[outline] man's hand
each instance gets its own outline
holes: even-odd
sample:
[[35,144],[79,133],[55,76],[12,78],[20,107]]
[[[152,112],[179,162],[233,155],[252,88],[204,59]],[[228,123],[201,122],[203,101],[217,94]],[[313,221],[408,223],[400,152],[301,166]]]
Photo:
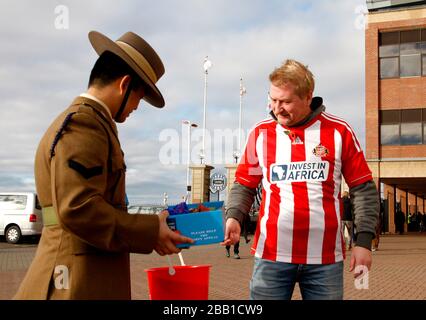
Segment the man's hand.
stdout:
[[225,238],[223,242],[220,244],[224,246],[229,245],[233,245],[239,241],[240,237],[241,229],[239,221],[233,218],[228,218],[226,222],[225,233]]
[[368,268],[369,271],[371,268],[372,260],[372,256],[371,251],[365,248],[357,246],[355,246],[352,250],[351,258],[350,263],[350,272],[356,271],[354,273],[354,278],[356,278],[362,274],[363,268],[360,268],[360,270],[358,270],[357,266],[364,266]]
[[167,224],[166,220],[169,214],[167,210],[163,210],[162,212],[158,214],[159,220],[159,233],[157,242],[154,249],[159,255],[166,255],[176,253],[178,253],[182,250],[178,248],[177,249],[176,244],[181,243],[193,243],[194,241],[193,239],[180,235],[169,228]]

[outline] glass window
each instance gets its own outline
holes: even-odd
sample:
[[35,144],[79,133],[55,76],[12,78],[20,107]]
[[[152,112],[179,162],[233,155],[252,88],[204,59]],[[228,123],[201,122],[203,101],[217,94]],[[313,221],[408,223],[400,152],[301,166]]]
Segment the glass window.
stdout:
[[421,69],[421,65],[420,54],[416,55],[412,55],[402,56],[400,58],[400,76],[402,77],[415,76],[420,76]]
[[401,122],[421,122],[422,113],[422,109],[404,109],[406,110],[401,110],[402,115],[401,116]]
[[419,42],[415,43],[404,43],[400,45],[400,54],[402,55],[417,54],[421,52],[421,43]]
[[400,144],[399,135],[399,124],[385,125],[382,124],[380,128],[381,132],[381,144],[384,145],[398,145]]
[[399,76],[398,63],[398,57],[394,57],[396,58],[381,58],[380,61],[380,76],[382,79],[385,78],[394,78]]
[[380,113],[381,119],[381,123],[383,124],[396,123],[400,123],[401,119],[400,114],[401,113],[400,110],[382,110]]
[[391,45],[381,46],[379,48],[379,57],[385,57],[398,56],[400,51],[400,49],[399,44],[395,45]]
[[401,126],[401,145],[408,145],[421,144],[422,142],[422,125],[419,121],[419,123],[402,123]]
[[426,144],[426,123],[423,123],[423,143]]
[[416,29],[418,30],[413,30],[401,31],[400,36],[400,41],[401,43],[418,42],[420,41],[420,37],[421,33],[420,34],[421,29]]
[[404,77],[426,76],[426,28],[421,29],[407,30],[388,32],[383,32],[379,33],[379,46],[380,68],[380,79]]
[[423,54],[422,57],[422,75],[426,76],[426,54]]
[[0,209],[9,210],[21,210],[26,208],[27,200],[27,196],[23,195],[0,195]]
[[386,32],[380,33],[379,38],[379,46],[382,46],[395,44],[399,44],[399,32],[397,31],[393,32]]

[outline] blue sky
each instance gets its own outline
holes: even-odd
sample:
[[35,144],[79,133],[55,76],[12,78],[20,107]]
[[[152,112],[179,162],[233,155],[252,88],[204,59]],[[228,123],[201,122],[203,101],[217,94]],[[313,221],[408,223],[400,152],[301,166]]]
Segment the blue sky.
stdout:
[[[231,135],[238,128],[239,96],[239,80],[242,76],[248,93],[243,98],[243,128],[246,132],[252,125],[268,116],[266,110],[269,73],[286,58],[293,58],[308,65],[316,77],[316,94],[323,97],[328,112],[333,113],[348,120],[365,147],[364,30],[360,25],[360,6],[366,5],[364,0],[270,1],[250,0],[242,1],[225,0],[205,1],[188,0],[148,1],[43,1],[1,0],[0,5],[0,76],[2,80],[0,86],[0,191],[35,190],[33,168],[35,150],[41,137],[53,119],[68,106],[74,97],[85,91],[90,70],[97,57],[86,36],[90,30],[98,30],[114,40],[127,31],[136,32],[146,39],[162,57],[167,72],[157,83],[166,100],[166,108],[159,110],[143,102],[125,123],[118,126],[123,149],[128,169],[127,190],[131,203],[161,203],[164,191],[168,193],[170,202],[178,201],[186,191],[186,128],[182,128],[182,120],[187,119],[202,126],[204,77],[202,65],[207,54],[213,64],[208,76],[207,129],[213,136],[226,132],[231,133],[221,151],[207,145],[216,172],[224,172],[224,164],[232,162],[232,152],[223,152],[235,148],[237,139]],[[160,136],[172,131],[178,136],[179,163],[171,165],[162,163],[160,156],[167,146],[167,140],[160,142]],[[58,5],[64,5],[68,9],[69,29],[57,29],[54,24],[59,15],[54,12]],[[191,145],[194,163],[200,163],[197,154],[201,145],[201,129],[193,130]]]

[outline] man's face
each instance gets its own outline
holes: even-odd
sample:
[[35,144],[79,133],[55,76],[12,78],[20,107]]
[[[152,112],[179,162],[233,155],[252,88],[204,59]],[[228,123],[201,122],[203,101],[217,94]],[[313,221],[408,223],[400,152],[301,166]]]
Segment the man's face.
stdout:
[[312,98],[312,93],[309,93],[305,98],[300,98],[295,92],[295,86],[291,83],[287,83],[280,86],[276,86],[272,84],[270,86],[269,97],[270,95],[272,111],[277,118],[278,122],[282,125],[291,126],[301,121],[309,115],[311,111],[310,106]]

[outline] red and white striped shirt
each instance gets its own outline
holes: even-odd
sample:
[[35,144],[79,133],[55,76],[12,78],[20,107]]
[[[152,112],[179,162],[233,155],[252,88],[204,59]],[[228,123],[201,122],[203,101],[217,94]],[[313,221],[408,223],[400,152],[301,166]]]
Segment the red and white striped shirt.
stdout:
[[351,127],[343,120],[327,113],[322,112],[304,125],[290,128],[281,125],[272,119],[259,122],[250,132],[245,151],[236,172],[236,182],[254,189],[262,181],[263,191],[258,223],[251,252],[257,257],[269,260],[300,264],[329,264],[344,260],[344,242],[341,230],[341,220],[342,210],[340,194],[342,175],[350,188],[369,181],[372,177],[359,143]]

